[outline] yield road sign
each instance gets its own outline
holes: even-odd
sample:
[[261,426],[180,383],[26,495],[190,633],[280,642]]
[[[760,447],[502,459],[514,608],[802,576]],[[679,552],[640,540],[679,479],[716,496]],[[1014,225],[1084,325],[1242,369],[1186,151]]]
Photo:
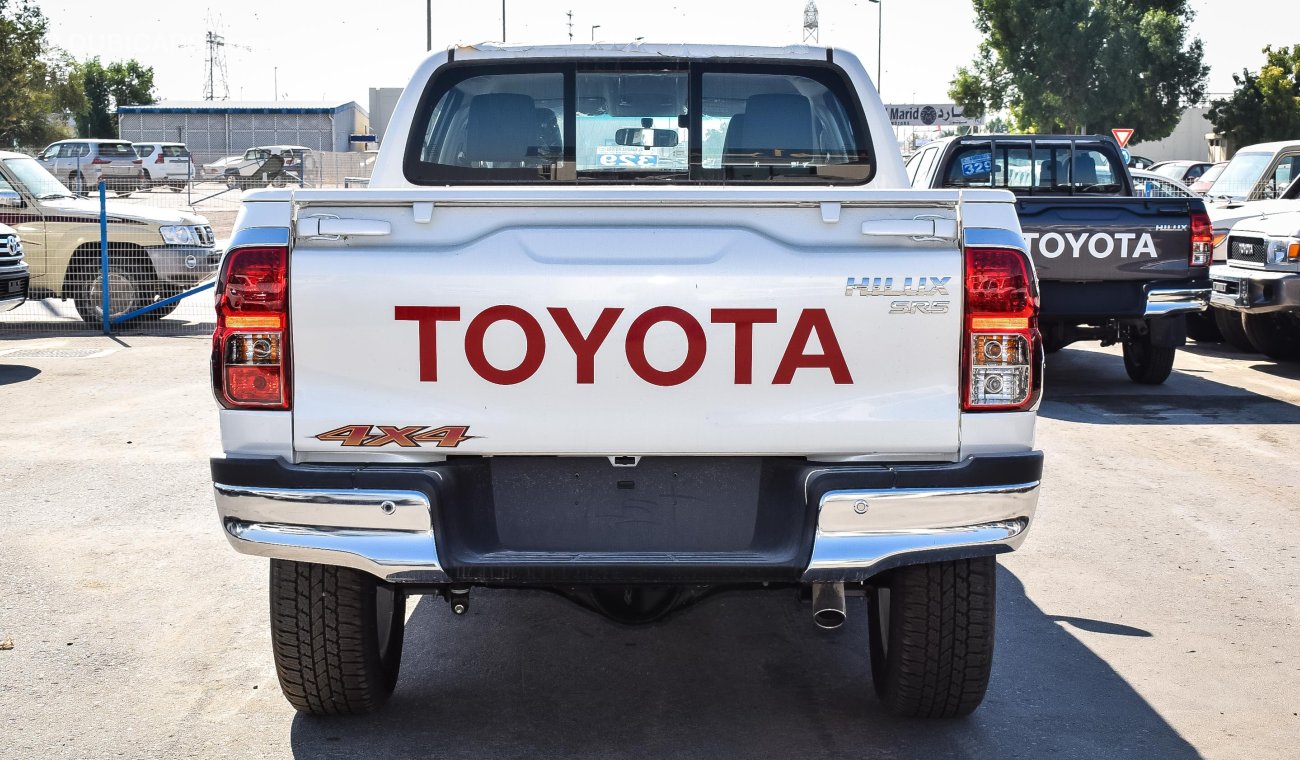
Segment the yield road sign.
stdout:
[[1124,148],[1134,133],[1134,129],[1128,128],[1118,128],[1112,129],[1112,133],[1121,148]]

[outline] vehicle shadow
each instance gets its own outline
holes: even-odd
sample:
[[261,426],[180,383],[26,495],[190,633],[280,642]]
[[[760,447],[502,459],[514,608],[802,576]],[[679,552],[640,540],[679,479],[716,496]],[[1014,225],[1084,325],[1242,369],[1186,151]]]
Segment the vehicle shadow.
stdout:
[[722,595],[650,628],[630,629],[609,624],[557,597],[542,593],[476,591],[469,615],[456,619],[441,599],[425,596],[415,607],[407,629],[401,679],[390,703],[377,714],[339,720],[296,715],[290,728],[294,757],[476,758],[619,757],[728,758],[732,757],[1127,758],[1178,760],[1200,756],[1127,682],[1057,621],[1068,621],[1097,632],[1140,637],[1148,632],[1104,622],[1047,615],[1028,599],[1016,575],[1000,568],[998,638],[992,686],[984,705],[969,718],[950,721],[903,720],[884,713],[870,686],[865,604],[851,598],[849,622],[833,633],[814,629],[809,606],[796,603],[792,592]]
[[[1300,424],[1300,406],[1247,390],[1206,379],[1192,371],[1176,370],[1163,385],[1143,386],[1130,381],[1125,371],[1122,356],[1067,348],[1048,356],[1044,382],[1044,399],[1039,411],[1040,417],[1079,423],[1132,425],[1253,424]],[[1215,349],[1215,357],[1222,349]]]
[[40,369],[28,365],[8,364],[0,363],[0,386],[5,385],[21,383],[34,378],[41,373]]

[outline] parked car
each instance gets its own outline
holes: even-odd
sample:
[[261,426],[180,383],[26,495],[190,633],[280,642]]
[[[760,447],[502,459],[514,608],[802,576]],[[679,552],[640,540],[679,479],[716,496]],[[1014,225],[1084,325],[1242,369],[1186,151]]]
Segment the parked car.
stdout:
[[92,193],[102,177],[108,190],[124,195],[139,190],[141,182],[140,171],[143,163],[130,142],[121,140],[78,139],[55,142],[35,157],[41,164],[75,194],[84,195]]
[[1148,169],[1156,163],[1153,160],[1146,157],[1133,154],[1130,154],[1126,165],[1130,168],[1144,169]]
[[247,153],[238,155],[224,157],[211,162],[204,163],[201,168],[200,177],[204,180],[221,180],[225,175],[226,169],[237,165],[243,162]]
[[1204,311],[1209,300],[1210,224],[1203,200],[1192,195],[1139,197],[1118,147],[1109,135],[974,135],[941,139],[926,146],[907,167],[914,187],[942,189],[1002,188],[1014,192],[1021,228],[1035,262],[1042,295],[1040,323],[1046,350],[1050,353],[1077,341],[1099,341],[1104,345],[1122,343],[1125,369],[1134,383],[1162,384],[1171,372],[1176,350],[1186,342],[1184,314]]
[[165,186],[174,191],[178,192],[183,189],[193,176],[193,167],[189,151],[183,143],[153,142],[133,143],[137,154],[143,162],[140,175],[142,190],[154,186]]
[[[34,272],[31,284],[32,297],[72,298],[79,314],[88,322],[100,322],[102,309],[101,290],[105,274],[110,288],[109,317],[117,317],[160,299],[170,297],[214,275],[221,253],[216,247],[211,227],[203,216],[183,211],[109,201],[107,207],[108,272],[100,266],[101,239],[100,203],[76,196],[32,156],[0,151],[0,221],[9,221],[26,244],[25,255]],[[174,309],[173,305],[150,312],[147,318],[159,318]]]
[[1212,305],[1224,320],[1240,320],[1240,329],[1248,345],[1239,348],[1251,348],[1277,360],[1300,359],[1300,211],[1258,215],[1241,221],[1232,227],[1228,237],[1226,263],[1212,267]]
[[[24,303],[28,294],[30,278],[29,266],[24,260],[22,243],[16,230],[6,224],[0,224],[0,312],[5,312],[16,308]],[[4,208],[0,204],[0,212]]]
[[1214,164],[1189,185],[1190,189],[1198,195],[1205,196],[1211,187],[1223,171],[1227,166],[1229,162],[1223,161]]
[[1300,139],[1251,145],[1243,148],[1237,152],[1207,194],[1213,202],[1244,202],[1276,198],[1291,181],[1300,175]]
[[1185,184],[1194,181],[1214,164],[1208,161],[1174,160],[1156,163],[1145,169]]
[[301,184],[314,158],[313,150],[303,146],[275,145],[250,148],[240,157],[230,157],[204,166],[204,178],[220,178],[233,186],[240,188],[288,184]]
[[[1208,206],[1214,233],[1214,258],[1216,266],[1229,262],[1230,233],[1236,233],[1243,222],[1291,212],[1300,212],[1300,177],[1296,177],[1277,198],[1253,201],[1222,199]],[[1219,302],[1212,301],[1210,310],[1205,315],[1190,315],[1188,321],[1189,335],[1198,340],[1224,340],[1241,351],[1256,351],[1254,342],[1247,336],[1240,314],[1225,307],[1221,298]]]
[[1175,198],[1198,197],[1187,185],[1175,179],[1152,171],[1133,169],[1130,174],[1134,182],[1134,196]]

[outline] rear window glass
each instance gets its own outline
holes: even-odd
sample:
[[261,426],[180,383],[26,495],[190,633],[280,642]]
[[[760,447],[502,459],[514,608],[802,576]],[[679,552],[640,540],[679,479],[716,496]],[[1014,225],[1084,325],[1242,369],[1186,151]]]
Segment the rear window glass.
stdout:
[[875,164],[860,107],[838,69],[829,67],[677,61],[663,62],[594,61],[452,66],[436,77],[422,99],[403,165],[408,179],[418,184],[475,183],[501,184],[575,182],[709,183],[862,183],[872,178]]
[[996,187],[1021,192],[1050,194],[1121,194],[1125,189],[1120,167],[1099,147],[1064,142],[1048,143],[1007,142],[963,143],[952,152],[944,172],[943,187]]
[[101,143],[98,147],[98,154],[103,157],[108,158],[138,158],[131,143]]

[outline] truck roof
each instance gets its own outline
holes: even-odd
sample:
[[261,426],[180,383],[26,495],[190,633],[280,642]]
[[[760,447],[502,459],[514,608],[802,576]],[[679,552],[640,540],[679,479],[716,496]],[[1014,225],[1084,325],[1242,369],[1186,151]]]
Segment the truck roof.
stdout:
[[831,49],[823,46],[793,45],[785,47],[701,44],[631,42],[627,43],[607,43],[559,45],[502,45],[494,43],[483,43],[450,47],[447,52],[455,60],[476,60],[496,58],[570,58],[574,57],[685,58],[771,58],[825,61]]

